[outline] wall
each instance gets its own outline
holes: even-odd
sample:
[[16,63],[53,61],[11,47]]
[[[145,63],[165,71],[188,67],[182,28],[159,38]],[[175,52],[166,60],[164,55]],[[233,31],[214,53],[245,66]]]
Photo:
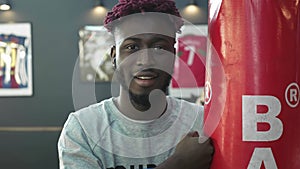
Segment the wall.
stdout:
[[[78,54],[78,30],[85,25],[97,25],[101,24],[100,19],[91,13],[94,2],[93,0],[20,0],[21,1],[14,0],[12,11],[0,12],[0,23],[11,22],[29,22],[32,24],[33,58],[33,86],[34,94],[30,97],[0,97],[0,168],[7,169],[53,169],[58,168],[58,164],[56,144],[61,128],[69,113],[74,110],[72,95],[72,79],[74,67]],[[96,96],[98,101],[102,100],[111,96],[109,83],[103,83],[101,84],[96,84]],[[116,0],[103,1],[110,9],[116,2]],[[181,8],[187,3],[177,0],[178,7]],[[207,2],[201,1],[200,6],[207,6]],[[90,103],[89,99],[81,105],[82,107]],[[89,86],[85,83],[80,83],[82,88]]]

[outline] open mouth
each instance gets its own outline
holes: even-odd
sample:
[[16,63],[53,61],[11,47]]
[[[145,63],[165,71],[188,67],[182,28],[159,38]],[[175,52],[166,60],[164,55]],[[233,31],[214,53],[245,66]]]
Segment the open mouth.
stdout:
[[135,74],[134,77],[135,78],[142,80],[149,80],[154,79],[158,77],[158,73],[155,72],[151,70],[143,70],[145,71],[141,71]]
[[154,84],[156,78],[158,78],[158,73],[157,73],[153,71],[148,71],[148,70],[146,71],[142,71],[135,74],[134,77],[135,81],[141,86],[149,86],[153,84]]

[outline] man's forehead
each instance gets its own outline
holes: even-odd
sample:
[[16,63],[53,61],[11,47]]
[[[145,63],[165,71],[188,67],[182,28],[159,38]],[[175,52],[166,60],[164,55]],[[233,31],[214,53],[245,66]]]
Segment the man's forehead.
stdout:
[[115,25],[113,33],[117,41],[131,37],[141,34],[157,34],[167,36],[173,38],[175,38],[176,33],[174,25],[169,17],[173,17],[166,14],[160,13],[157,13],[153,14],[135,14],[124,17]]

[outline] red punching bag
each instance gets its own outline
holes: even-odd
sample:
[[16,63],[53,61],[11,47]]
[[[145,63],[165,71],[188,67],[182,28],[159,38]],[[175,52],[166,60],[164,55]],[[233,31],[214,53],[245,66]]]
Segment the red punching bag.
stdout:
[[209,4],[208,41],[208,51],[207,55],[205,93],[205,123],[204,130],[206,134],[212,137],[215,149],[211,169],[300,169],[300,106],[299,101],[300,71],[300,0],[210,0]]

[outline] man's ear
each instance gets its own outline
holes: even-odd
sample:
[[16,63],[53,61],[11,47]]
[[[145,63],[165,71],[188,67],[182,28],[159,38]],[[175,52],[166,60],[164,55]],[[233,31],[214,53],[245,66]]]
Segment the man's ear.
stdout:
[[114,46],[111,47],[110,55],[112,63],[114,68],[116,68],[116,47]]

